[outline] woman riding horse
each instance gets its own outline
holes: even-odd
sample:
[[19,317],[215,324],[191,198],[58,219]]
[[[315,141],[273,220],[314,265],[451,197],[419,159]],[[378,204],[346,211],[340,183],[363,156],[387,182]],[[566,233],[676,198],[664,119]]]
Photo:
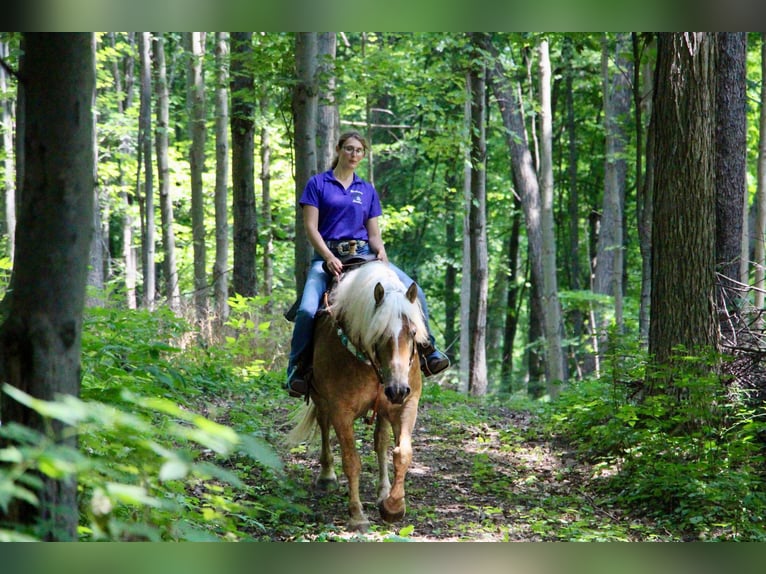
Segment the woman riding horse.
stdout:
[[[313,176],[306,185],[299,202],[302,207],[305,230],[315,252],[312,260],[295,320],[287,369],[287,386],[291,396],[304,396],[308,389],[305,376],[310,366],[310,353],[315,317],[328,283],[328,277],[322,266],[337,277],[343,269],[341,258],[350,255],[376,254],[379,260],[388,263],[405,285],[413,284],[412,279],[388,260],[377,219],[383,213],[375,187],[357,175],[355,170],[366,154],[367,142],[357,131],[342,134],[336,147],[337,155],[330,170]],[[427,341],[419,345],[420,367],[426,376],[441,372],[449,366],[449,358],[435,348],[435,341],[428,325],[428,311],[423,291],[418,286],[417,295],[424,314],[428,334]]]

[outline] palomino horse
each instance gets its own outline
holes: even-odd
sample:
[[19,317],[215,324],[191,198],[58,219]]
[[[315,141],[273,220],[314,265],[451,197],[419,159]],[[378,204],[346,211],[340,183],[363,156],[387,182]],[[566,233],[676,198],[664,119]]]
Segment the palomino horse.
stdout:
[[[414,283],[407,289],[386,263],[375,261],[345,273],[330,294],[328,310],[320,312],[315,323],[311,401],[301,420],[287,438],[290,443],[297,444],[308,439],[318,427],[321,433],[320,473],[316,482],[318,488],[325,490],[337,483],[330,440],[330,427],[334,428],[340,447],[343,469],[348,481],[349,530],[365,531],[369,525],[359,497],[360,458],[355,445],[354,421],[371,411],[375,419],[374,444],[378,462],[377,504],[382,517],[387,523],[401,519],[406,511],[404,479],[412,459],[411,435],[415,424],[422,387],[417,348],[417,344],[428,340],[422,311],[417,300],[417,287]],[[392,428],[395,441],[393,453],[394,479],[391,485],[388,472],[388,448]]]

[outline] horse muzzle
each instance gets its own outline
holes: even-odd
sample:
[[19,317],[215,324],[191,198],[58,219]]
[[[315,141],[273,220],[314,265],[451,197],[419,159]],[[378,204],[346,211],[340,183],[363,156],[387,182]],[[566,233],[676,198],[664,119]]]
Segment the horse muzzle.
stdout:
[[408,384],[397,383],[393,383],[385,386],[384,392],[389,401],[393,404],[402,404],[412,390]]

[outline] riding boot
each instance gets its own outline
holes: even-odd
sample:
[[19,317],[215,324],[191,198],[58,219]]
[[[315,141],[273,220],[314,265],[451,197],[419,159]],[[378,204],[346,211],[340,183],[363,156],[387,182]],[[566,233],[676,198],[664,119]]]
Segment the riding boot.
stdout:
[[302,368],[302,364],[300,363],[291,369],[288,375],[287,389],[289,394],[289,396],[297,398],[304,397],[308,392],[308,384],[306,380],[306,369]]
[[424,343],[418,344],[418,349],[420,357],[420,368],[426,377],[437,374],[447,369],[450,365],[449,358],[443,353],[436,349],[433,342]]

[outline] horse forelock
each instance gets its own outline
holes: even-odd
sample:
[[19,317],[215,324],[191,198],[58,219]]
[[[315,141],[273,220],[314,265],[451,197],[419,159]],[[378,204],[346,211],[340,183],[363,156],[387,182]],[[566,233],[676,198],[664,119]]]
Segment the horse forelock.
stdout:
[[[394,271],[385,262],[371,262],[345,274],[334,290],[330,300],[333,313],[343,325],[347,335],[369,354],[377,341],[386,336],[397,337],[402,327],[402,318],[406,317],[411,326],[416,331],[416,342],[424,342],[428,339],[422,311],[418,301],[410,302],[406,296],[406,289]],[[376,304],[374,289],[379,282],[386,293],[380,305]]]

